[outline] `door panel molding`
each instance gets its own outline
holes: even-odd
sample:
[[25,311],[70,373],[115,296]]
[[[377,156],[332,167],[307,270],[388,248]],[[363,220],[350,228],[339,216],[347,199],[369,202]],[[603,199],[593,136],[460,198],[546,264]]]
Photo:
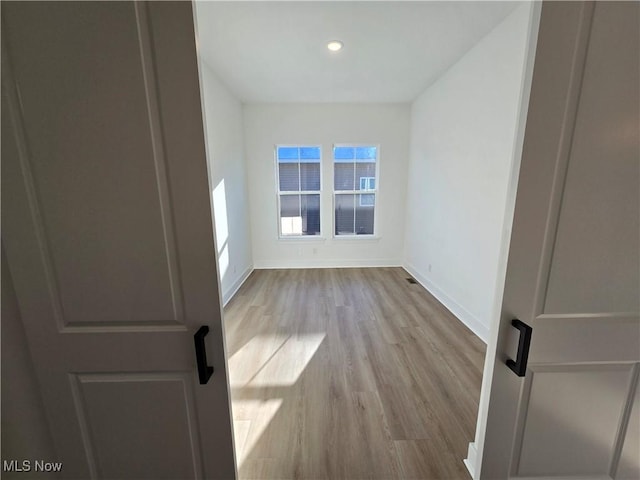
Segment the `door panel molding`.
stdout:
[[163,143],[163,130],[157,91],[157,75],[154,63],[155,54],[146,2],[134,2],[138,43],[141,62],[140,66],[144,80],[145,96],[158,194],[159,209],[162,222],[164,248],[167,264],[173,311],[172,318],[149,321],[121,321],[117,319],[100,322],[70,320],[66,317],[50,241],[43,215],[42,202],[34,177],[29,143],[25,125],[20,90],[14,76],[10,47],[4,28],[2,34],[2,84],[14,133],[20,167],[21,180],[24,185],[29,213],[37,238],[38,251],[45,273],[45,281],[59,333],[106,333],[162,331],[169,332],[183,332],[188,330],[184,323],[184,299],[179,266],[179,255],[176,243],[175,224],[173,217],[165,151]]
[[531,393],[533,375],[530,373],[532,365],[527,365],[528,373],[524,378],[524,382],[520,391],[516,416],[516,426],[514,434],[512,460],[510,467],[510,478],[516,477],[520,469],[520,459],[522,455],[523,441],[526,424],[526,412],[528,411]]
[[194,395],[193,372],[109,372],[105,373],[76,373],[68,375],[78,420],[82,434],[82,438],[90,474],[92,479],[98,479],[104,475],[96,460],[96,445],[94,436],[87,413],[90,408],[87,404],[84,390],[85,386],[93,384],[159,383],[177,383],[182,393],[184,410],[186,415],[187,427],[189,438],[194,478],[203,478],[203,458],[204,454],[201,450],[201,443],[198,437],[198,421]]
[[92,440],[84,406],[84,402],[78,375],[74,374],[69,374],[68,376],[70,387],[80,431],[90,477],[93,480],[98,478],[97,468]]
[[166,157],[163,141],[163,130],[158,97],[156,68],[154,63],[155,53],[152,41],[147,2],[135,2],[135,10],[146,97],[153,151],[153,155],[158,187],[159,199],[169,273],[175,321],[180,323],[184,322],[184,301],[179,273],[178,251],[176,247],[175,230],[167,172]]
[[625,404],[622,414],[620,418],[614,451],[610,464],[609,473],[612,478],[616,478],[618,471],[618,467],[623,450],[626,438],[626,434],[628,429],[638,386],[640,367],[640,363],[637,363],[633,366]]
[[63,308],[56,278],[55,269],[52,259],[47,234],[39,206],[40,202],[33,178],[33,174],[29,160],[30,156],[26,136],[19,90],[13,72],[8,43],[6,36],[6,28],[2,28],[2,93],[7,105],[8,115],[11,121],[21,174],[28,207],[36,236],[37,249],[41,259],[51,303],[51,308],[59,331],[65,327]]
[[[578,373],[627,372],[629,377],[622,400],[621,409],[615,427],[615,432],[608,465],[608,477],[600,474],[584,475],[579,478],[592,479],[615,479],[618,465],[623,448],[638,386],[638,378],[640,370],[640,362],[608,362],[606,363],[554,364],[529,364],[528,368],[529,372],[524,381],[519,402],[519,407],[517,415],[513,454],[510,472],[510,478],[525,480],[531,478],[541,478],[527,475],[519,475],[524,439],[526,430],[533,383],[537,374],[552,373]],[[562,480],[563,476],[552,475],[553,479]]]
[[544,312],[558,227],[571,154],[571,149],[575,131],[575,121],[578,114],[581,89],[584,76],[591,30],[594,14],[595,4],[590,2],[583,2],[581,6],[581,16],[578,26],[578,32],[571,62],[571,71],[567,91],[554,171],[541,250],[539,267],[534,298],[534,317],[538,316]]
[[[593,361],[605,363],[613,359],[622,362],[637,362],[640,349],[640,337],[638,333],[640,325],[640,318],[637,314],[617,313],[604,314],[596,313],[592,314],[544,315],[536,318],[533,337],[537,343],[530,353],[529,363],[536,364],[541,362],[557,364],[575,364]],[[617,352],[616,358],[611,356],[613,351]],[[571,338],[571,342],[566,342],[566,338]],[[602,338],[607,338],[606,342],[602,342]]]

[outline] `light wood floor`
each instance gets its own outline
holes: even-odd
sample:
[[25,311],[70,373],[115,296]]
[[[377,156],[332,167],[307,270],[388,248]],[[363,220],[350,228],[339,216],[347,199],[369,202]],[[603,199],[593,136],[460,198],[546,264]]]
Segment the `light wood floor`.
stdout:
[[308,479],[469,479],[462,461],[474,436],[485,348],[483,343],[418,284],[407,283],[408,274],[401,268],[367,269],[255,270],[226,308],[225,319],[234,424],[240,478],[253,479],[303,478]]

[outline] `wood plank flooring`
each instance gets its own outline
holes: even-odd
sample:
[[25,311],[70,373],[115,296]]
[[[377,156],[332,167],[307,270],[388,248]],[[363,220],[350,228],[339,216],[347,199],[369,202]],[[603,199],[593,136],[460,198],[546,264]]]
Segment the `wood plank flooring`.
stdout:
[[351,269],[255,270],[224,311],[235,436],[240,479],[470,479],[462,461],[474,436],[485,349],[485,345],[421,286],[405,281],[410,275],[401,268],[357,268]]

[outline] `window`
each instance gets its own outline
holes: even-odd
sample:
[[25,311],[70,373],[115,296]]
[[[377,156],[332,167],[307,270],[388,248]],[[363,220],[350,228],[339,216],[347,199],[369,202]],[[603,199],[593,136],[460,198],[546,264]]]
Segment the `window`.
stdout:
[[334,146],[333,152],[334,164],[334,230],[336,236],[369,235],[374,235],[375,204],[377,191],[377,181],[378,147],[374,146]]
[[279,211],[279,232],[281,237],[320,235],[320,231],[321,151],[319,146],[277,146],[276,151]]

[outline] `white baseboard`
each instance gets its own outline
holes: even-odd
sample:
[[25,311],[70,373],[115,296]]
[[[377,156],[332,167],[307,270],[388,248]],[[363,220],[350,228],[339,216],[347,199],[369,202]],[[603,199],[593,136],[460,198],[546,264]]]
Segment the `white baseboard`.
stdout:
[[230,301],[250,275],[253,272],[254,268],[253,266],[249,266],[240,276],[229,288],[226,292],[223,292],[223,306],[226,306],[229,301]]
[[454,315],[468,327],[477,336],[486,344],[488,342],[489,330],[483,323],[461,305],[451,298],[442,290],[421,274],[420,274],[416,268],[409,264],[406,264],[402,267],[410,274],[427,290],[449,310]]
[[472,479],[476,480],[477,464],[477,450],[474,442],[470,442],[468,448],[468,453],[467,458],[463,460],[463,462],[470,474]]
[[365,260],[332,260],[286,259],[278,261],[260,261],[254,262],[254,269],[299,269],[322,268],[357,268],[380,267],[402,267],[402,262],[397,259]]

